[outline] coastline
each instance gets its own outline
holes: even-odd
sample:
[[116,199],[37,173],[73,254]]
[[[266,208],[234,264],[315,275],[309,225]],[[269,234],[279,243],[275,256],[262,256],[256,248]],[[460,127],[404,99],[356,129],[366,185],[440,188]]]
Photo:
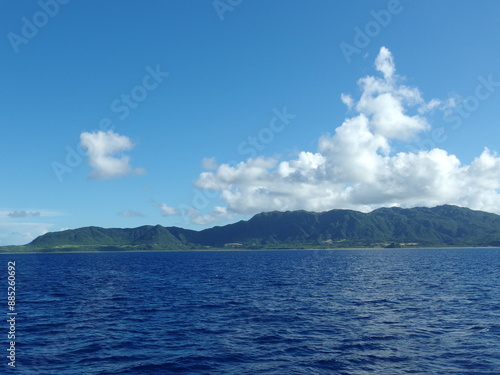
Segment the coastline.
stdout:
[[76,254],[109,253],[153,253],[176,252],[253,252],[286,251],[341,251],[364,250],[424,250],[428,249],[439,250],[470,249],[500,249],[500,247],[492,246],[426,246],[424,247],[402,247],[398,248],[380,247],[356,247],[334,248],[276,248],[260,249],[238,248],[221,248],[199,249],[176,249],[154,250],[86,250],[64,251],[30,251],[8,252],[0,252],[0,255],[37,254]]

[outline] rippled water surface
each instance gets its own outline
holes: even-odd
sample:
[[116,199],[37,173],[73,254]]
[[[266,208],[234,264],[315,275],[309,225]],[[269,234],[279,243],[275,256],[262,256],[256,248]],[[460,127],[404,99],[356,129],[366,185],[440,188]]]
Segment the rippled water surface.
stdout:
[[[9,260],[15,260],[17,267],[17,369],[9,369],[5,358],[1,368],[17,374],[96,374],[456,374],[500,374],[500,249],[395,250],[175,252],[0,255],[5,271]],[[2,283],[6,286],[6,272],[2,271]],[[0,340],[7,350],[7,337]]]

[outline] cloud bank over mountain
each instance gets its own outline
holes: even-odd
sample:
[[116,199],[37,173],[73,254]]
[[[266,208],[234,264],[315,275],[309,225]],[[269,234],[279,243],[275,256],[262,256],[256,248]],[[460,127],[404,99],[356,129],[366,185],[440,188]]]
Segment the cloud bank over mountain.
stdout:
[[392,145],[396,142],[413,143],[432,129],[426,116],[434,111],[444,111],[454,105],[454,100],[424,100],[418,88],[404,85],[402,76],[397,75],[393,56],[387,48],[382,47],[375,61],[376,75],[363,77],[357,82],[362,94],[357,100],[350,95],[342,94],[341,99],[353,114],[330,134],[322,135],[318,140],[316,152],[300,151],[295,159],[287,160],[259,157],[246,160],[235,165],[211,163],[210,169],[200,174],[195,183],[196,187],[202,190],[219,192],[225,207],[219,207],[204,221],[215,221],[219,218],[227,218],[228,214],[254,214],[262,211],[279,210],[299,210],[323,211],[335,208],[348,208],[366,212],[382,206],[394,206],[407,207],[451,204],[500,213],[500,159],[495,152],[486,149],[468,165],[464,165],[457,157],[440,148],[407,152],[397,152]]

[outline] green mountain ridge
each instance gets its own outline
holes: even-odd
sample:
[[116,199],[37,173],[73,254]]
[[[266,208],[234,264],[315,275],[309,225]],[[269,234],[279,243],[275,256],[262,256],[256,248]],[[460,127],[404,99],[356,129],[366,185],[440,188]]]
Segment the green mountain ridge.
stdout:
[[153,226],[149,225],[133,228],[103,228],[94,226],[56,232],[50,232],[38,237],[27,245],[0,247],[1,252],[89,251],[164,250],[179,250],[241,247],[251,249],[288,248],[385,247],[500,246],[500,215],[448,205],[431,208],[420,207],[408,209],[396,208],[380,208],[368,213],[337,209],[320,213],[304,211],[277,211],[260,213],[248,220],[198,231],[174,227]]

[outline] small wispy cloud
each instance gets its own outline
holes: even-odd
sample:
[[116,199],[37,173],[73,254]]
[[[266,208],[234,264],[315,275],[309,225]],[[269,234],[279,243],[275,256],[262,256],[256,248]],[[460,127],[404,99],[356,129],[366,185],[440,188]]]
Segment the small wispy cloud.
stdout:
[[165,203],[162,203],[157,206],[160,208],[160,214],[163,216],[173,216],[180,215],[180,212],[175,208],[170,206]]
[[55,217],[64,215],[65,214],[60,212],[49,210],[40,210],[20,209],[15,210],[6,210],[0,211],[0,218],[13,218],[18,219],[23,218],[46,217]]
[[7,216],[14,218],[33,217],[37,217],[41,216],[41,215],[40,211],[30,211],[20,210],[18,211],[13,211],[8,213]]
[[209,213],[205,214],[201,214],[193,207],[191,207],[184,213],[188,216],[192,223],[199,225],[203,225],[204,226],[214,224],[226,220],[234,218],[234,214],[229,211],[227,207],[219,206],[215,206]]
[[131,210],[123,210],[119,212],[119,215],[123,217],[143,217],[146,216],[142,213],[137,211]]
[[204,158],[202,161],[202,168],[205,170],[213,170],[217,169],[218,166],[215,158],[211,157],[213,158]]
[[353,99],[350,95],[342,93],[341,96],[341,101],[347,106],[349,110],[351,110],[354,104],[354,100]]
[[89,176],[91,179],[110,179],[123,177],[129,175],[140,175],[146,172],[144,168],[132,168],[130,164],[130,157],[124,152],[132,150],[135,146],[131,139],[123,135],[118,134],[111,131],[99,131],[95,132],[85,132],[80,135],[80,143],[82,148],[87,151],[88,163],[93,169]]
[[10,223],[0,223],[0,245],[22,245],[26,244],[30,242],[37,237],[44,234],[48,232],[51,227],[53,227],[53,223],[43,223],[21,222],[14,222]]

